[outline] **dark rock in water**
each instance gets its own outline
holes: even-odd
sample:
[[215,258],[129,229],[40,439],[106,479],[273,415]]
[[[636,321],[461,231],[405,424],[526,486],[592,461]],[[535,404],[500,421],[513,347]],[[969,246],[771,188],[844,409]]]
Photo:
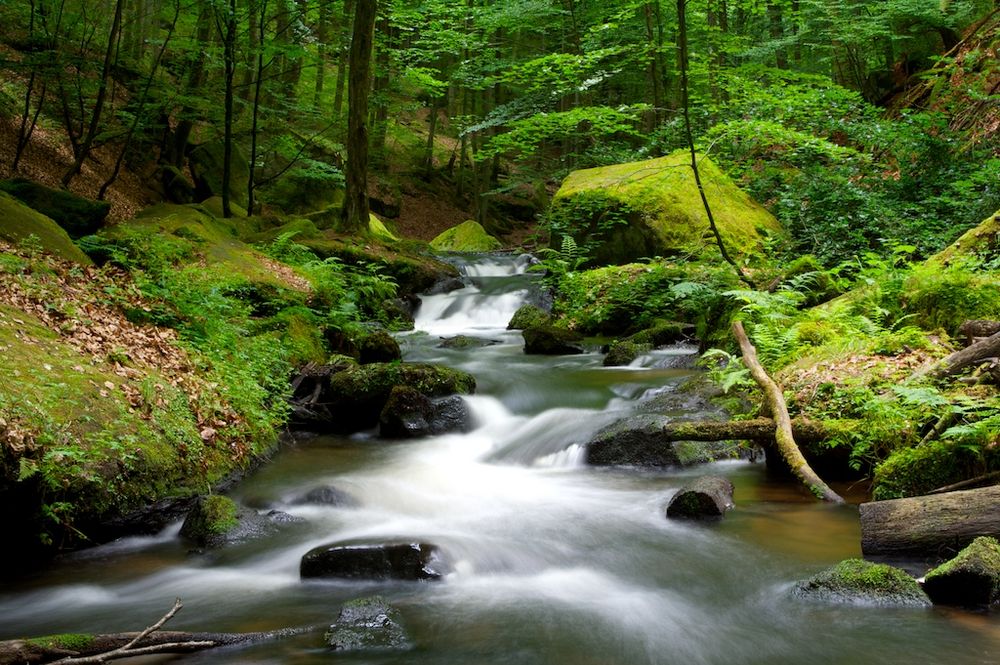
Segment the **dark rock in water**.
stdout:
[[884,564],[877,564],[858,559],[848,559],[806,581],[797,584],[793,592],[798,596],[827,602],[900,607],[929,607],[930,602],[918,583],[903,570]]
[[402,356],[399,344],[389,333],[383,330],[375,330],[361,338],[358,344],[359,350],[359,361],[362,365],[374,363],[386,363],[401,360]]
[[447,277],[436,282],[426,291],[426,295],[437,295],[449,293],[453,291],[465,288],[465,284],[460,277]]
[[301,559],[300,572],[301,578],[327,578],[421,580],[436,580],[442,577],[442,564],[437,546],[421,543],[406,543],[402,544],[333,544],[320,546],[309,551]]
[[985,606],[1000,602],[1000,542],[991,537],[978,537],[954,558],[929,572],[924,578],[923,589],[935,604],[955,605],[968,607]]
[[357,500],[347,493],[333,486],[320,486],[312,489],[305,493],[291,500],[291,505],[322,505],[346,507],[353,507],[358,505]]
[[518,308],[512,317],[507,327],[508,330],[523,330],[529,328],[534,328],[547,326],[551,324],[551,314],[543,308],[533,304],[525,304]]
[[581,354],[585,351],[577,343],[583,338],[574,332],[552,326],[542,326],[523,329],[524,345],[525,354],[548,355],[568,355]]
[[414,314],[420,303],[419,297],[414,296],[396,298],[383,301],[382,306],[382,310],[387,314],[389,321],[394,320],[402,324],[399,329],[403,329],[412,330],[414,326]]
[[729,479],[719,476],[702,476],[683,486],[671,499],[665,512],[668,518],[681,519],[721,518],[734,505],[733,500],[734,486]]
[[464,400],[457,396],[433,399],[427,397],[417,390],[406,386],[394,386],[379,418],[380,436],[387,438],[414,438],[435,435],[455,431],[468,431],[470,415]]
[[460,349],[479,348],[499,344],[499,340],[492,340],[478,337],[463,335],[458,335],[453,337],[445,338],[436,346],[439,348]]
[[95,233],[101,228],[110,210],[110,203],[103,201],[93,201],[76,195],[67,191],[53,189],[26,179],[18,178],[0,182],[0,191],[6,192],[27,206],[48,217],[65,230],[71,238],[76,239]]
[[663,427],[676,419],[656,414],[637,414],[599,430],[587,445],[586,460],[588,464],[597,466],[618,465],[662,467],[667,466],[686,466],[723,459],[733,459],[738,457],[739,449],[735,444],[727,442],[665,441],[660,436]]
[[275,534],[279,529],[279,525],[302,522],[303,520],[279,511],[272,511],[264,515],[248,508],[239,506],[229,498],[218,494],[205,497],[201,497],[190,510],[181,528],[180,535],[200,547],[215,548],[247,541]]
[[693,333],[695,328],[692,324],[659,321],[654,325],[628,337],[624,340],[636,344],[648,344],[655,348],[672,344],[687,338],[687,332]]
[[411,648],[411,643],[401,623],[399,612],[379,596],[351,600],[343,605],[337,620],[324,635],[324,642],[331,648],[338,651],[370,651],[405,650]]
[[639,356],[650,351],[653,347],[648,344],[638,344],[633,342],[622,340],[615,340],[610,346],[603,361],[603,365],[607,367],[614,366],[627,366]]

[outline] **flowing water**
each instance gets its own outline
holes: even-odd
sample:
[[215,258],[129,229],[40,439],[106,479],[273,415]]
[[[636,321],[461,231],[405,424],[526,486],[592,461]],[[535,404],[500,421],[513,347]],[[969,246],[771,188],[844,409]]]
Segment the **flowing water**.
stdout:
[[[155,537],[128,539],[80,553],[0,592],[0,639],[51,633],[137,630],[154,621],[180,596],[186,607],[170,625],[179,630],[256,630],[331,623],[345,600],[378,593],[399,607],[415,646],[409,652],[330,656],[314,633],[251,647],[176,657],[185,663],[325,664],[334,659],[367,664],[731,664],[994,663],[1000,660],[1000,623],[994,615],[937,609],[894,609],[816,604],[790,596],[793,583],[860,551],[856,507],[829,507],[806,498],[795,486],[768,477],[762,464],[724,462],[689,470],[659,472],[588,468],[581,463],[581,446],[599,427],[625,416],[656,392],[673,390],[692,372],[676,360],[693,350],[678,348],[648,356],[628,368],[603,369],[599,353],[549,359],[523,355],[520,335],[504,327],[531,287],[524,259],[480,259],[464,266],[471,286],[451,294],[425,297],[414,332],[400,337],[407,359],[461,367],[478,377],[478,394],[467,399],[477,425],[473,432],[402,442],[381,441],[372,434],[318,438],[292,445],[240,486],[235,497],[250,504],[273,504],[308,521],[275,537],[205,554],[191,554],[177,536],[178,524]],[[297,571],[300,555],[316,545],[348,539],[383,541],[402,538],[436,543],[454,568],[442,582],[301,582]],[[722,522],[704,526],[665,520],[664,505],[685,479],[710,471],[733,479],[737,506]],[[358,498],[359,507],[293,506],[288,501],[305,490],[330,483]],[[459,350],[438,348],[439,338],[460,333],[496,341],[489,347]]]

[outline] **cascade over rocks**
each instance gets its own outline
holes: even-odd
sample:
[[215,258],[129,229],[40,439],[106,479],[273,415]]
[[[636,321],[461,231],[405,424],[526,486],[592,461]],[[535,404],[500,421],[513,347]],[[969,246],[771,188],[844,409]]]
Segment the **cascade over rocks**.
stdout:
[[[550,215],[557,227],[583,228],[599,243],[594,251],[594,261],[600,265],[623,264],[648,256],[671,256],[693,245],[702,244],[709,231],[709,225],[689,163],[689,152],[681,150],[657,159],[575,171],[568,176],[553,199]],[[740,255],[758,251],[764,238],[782,229],[777,219],[734,184],[708,157],[700,155],[699,169],[705,189],[711,193],[711,204],[716,223],[730,253]],[[557,247],[561,239],[556,235],[551,242]],[[622,219],[625,223],[608,223]]]
[[326,485],[314,488],[304,493],[293,498],[290,502],[291,505],[322,505],[344,507],[355,507],[360,504],[355,498],[346,492],[333,486]]
[[368,544],[344,544],[334,543],[313,548],[303,556],[300,563],[300,574],[302,578],[339,578],[384,580],[388,579],[418,581],[440,579],[446,570],[438,546],[424,543]]

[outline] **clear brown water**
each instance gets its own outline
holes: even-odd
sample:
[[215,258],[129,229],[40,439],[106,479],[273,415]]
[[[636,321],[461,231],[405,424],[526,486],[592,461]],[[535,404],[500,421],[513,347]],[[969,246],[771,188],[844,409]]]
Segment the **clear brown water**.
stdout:
[[[476,374],[481,392],[469,400],[480,426],[472,433],[408,442],[385,442],[368,435],[349,438],[321,437],[284,449],[272,463],[239,486],[236,497],[250,503],[272,502],[309,522],[272,538],[205,555],[191,555],[176,536],[178,524],[157,537],[127,540],[84,552],[0,591],[0,639],[50,633],[138,629],[154,621],[180,596],[186,605],[171,627],[195,630],[255,630],[331,623],[344,600],[378,592],[398,605],[416,648],[401,654],[329,655],[317,632],[253,647],[176,658],[185,663],[381,663],[618,665],[639,664],[735,664],[996,663],[1000,658],[1000,622],[995,615],[936,609],[903,610],[809,603],[789,596],[791,585],[842,559],[860,554],[856,507],[819,505],[786,481],[770,478],[761,464],[730,461],[682,471],[601,470],[581,466],[579,443],[604,423],[627,414],[649,391],[670,390],[688,375],[688,371],[650,367],[604,370],[597,353],[561,358],[530,358],[521,353],[519,335],[501,330],[520,295],[502,303],[481,297],[483,290],[503,294],[524,278],[486,274],[479,289],[429,299],[420,325],[431,333],[403,337],[408,358],[458,365]],[[402,537],[436,543],[445,551],[455,569],[440,583],[300,582],[298,558],[314,545],[350,538],[384,539]],[[713,525],[680,524],[663,518],[665,503],[686,478],[710,471],[730,476],[736,486],[736,509]],[[360,499],[358,509],[285,505],[294,494],[330,482]],[[437,336],[463,331],[502,341],[484,349],[457,351],[436,348]],[[486,262],[480,272],[510,272],[509,268]]]

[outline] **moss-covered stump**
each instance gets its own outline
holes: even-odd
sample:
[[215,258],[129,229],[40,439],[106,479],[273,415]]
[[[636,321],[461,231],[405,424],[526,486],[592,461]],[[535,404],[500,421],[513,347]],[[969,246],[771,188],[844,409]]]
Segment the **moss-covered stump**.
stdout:
[[525,328],[522,333],[524,340],[524,350],[525,354],[544,355],[572,355],[581,354],[585,351],[579,344],[582,340],[582,336],[572,331],[548,325]]
[[[194,181],[197,199],[202,200],[223,195],[223,181],[225,146],[222,141],[211,141],[198,146],[191,151],[188,156],[191,171]],[[232,147],[231,173],[229,188],[230,202],[244,205],[248,200],[249,161],[235,143]]]
[[388,363],[401,360],[402,356],[400,346],[394,337],[385,330],[374,330],[364,333],[357,342],[359,355],[358,359],[360,364],[364,365],[374,363]]
[[502,249],[502,243],[496,238],[492,236],[477,222],[469,220],[446,230],[434,238],[430,243],[431,248],[440,252],[463,252],[467,253],[488,252]]
[[323,408],[321,423],[323,428],[338,432],[352,432],[376,426],[394,388],[407,387],[428,398],[441,397],[456,394],[469,394],[475,391],[475,380],[473,376],[460,370],[418,363],[374,363],[347,369],[332,375],[319,400]]
[[324,635],[324,643],[335,651],[397,651],[410,649],[412,644],[402,624],[399,612],[384,599],[378,596],[352,600],[344,604],[336,621]]
[[[686,151],[680,151],[658,159],[576,171],[568,176],[553,199],[550,215],[556,227],[583,228],[599,243],[593,255],[598,264],[621,264],[644,257],[672,255],[692,246],[712,242],[709,238],[710,230]],[[781,231],[780,225],[774,217],[742,191],[706,156],[699,156],[699,168],[718,228],[730,252],[737,255],[751,254],[759,250],[763,236]]]
[[806,581],[796,584],[795,593],[799,596],[826,602],[902,607],[925,607],[931,605],[929,600],[916,581],[903,570],[884,564],[877,564],[858,559],[848,559]]
[[978,256],[985,261],[992,261],[1000,256],[1000,210],[988,217],[976,227],[968,231],[951,245],[929,259],[928,263],[947,264],[962,257]]
[[507,325],[507,330],[523,330],[529,328],[534,328],[543,327],[551,324],[552,320],[552,314],[537,306],[529,303],[523,305],[517,309]]
[[978,537],[954,558],[929,572],[924,578],[923,589],[935,604],[967,606],[981,606],[994,604],[1000,601],[1000,542],[991,537]]
[[51,219],[31,208],[9,194],[0,191],[0,238],[15,244],[23,244],[28,247],[36,245],[40,249],[61,258],[85,265],[93,263],[82,250],[74,244],[67,232]]
[[281,525],[300,521],[285,513],[274,511],[263,515],[254,510],[237,505],[233,500],[221,495],[212,495],[205,497],[200,497],[187,515],[180,532],[182,537],[200,547],[209,548],[216,548],[239,543],[271,535],[277,532]]
[[718,441],[665,441],[661,435],[663,427],[667,424],[675,422],[676,418],[655,414],[637,414],[627,419],[603,428],[586,445],[586,463],[595,466],[686,467],[696,464],[739,457],[739,448],[734,442]]
[[727,478],[720,476],[702,476],[680,488],[671,499],[666,509],[666,517],[673,519],[684,519],[693,520],[722,518],[734,505],[733,499],[734,489],[733,483]]
[[615,340],[610,346],[603,360],[603,365],[607,367],[614,366],[628,366],[641,355],[648,352],[652,349],[652,345],[648,344],[639,344],[625,340]]
[[52,189],[26,179],[15,179],[0,182],[0,190],[8,193],[26,205],[56,222],[71,238],[76,239],[96,232],[103,224],[111,208],[110,203],[103,201],[92,201],[63,190]]

